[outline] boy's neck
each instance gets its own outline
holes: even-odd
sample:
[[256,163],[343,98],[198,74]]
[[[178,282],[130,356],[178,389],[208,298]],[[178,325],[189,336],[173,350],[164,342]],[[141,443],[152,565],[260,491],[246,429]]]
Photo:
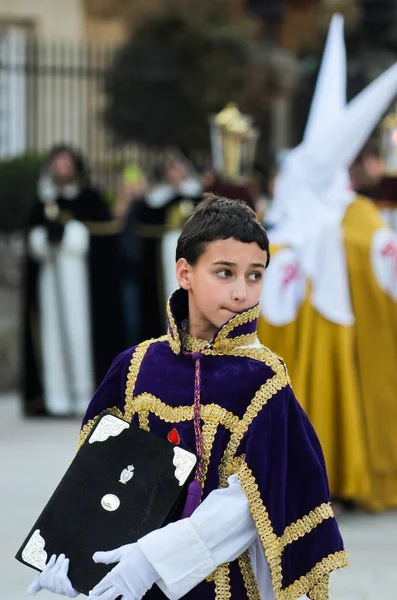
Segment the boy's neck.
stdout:
[[186,329],[190,336],[199,339],[206,341],[211,342],[217,332],[217,328],[205,318],[197,308],[194,301],[189,294],[188,305],[188,314],[187,327]]
[[216,328],[209,323],[203,323],[203,320],[193,318],[189,316],[187,329],[190,336],[199,339],[206,341],[211,342],[217,330]]

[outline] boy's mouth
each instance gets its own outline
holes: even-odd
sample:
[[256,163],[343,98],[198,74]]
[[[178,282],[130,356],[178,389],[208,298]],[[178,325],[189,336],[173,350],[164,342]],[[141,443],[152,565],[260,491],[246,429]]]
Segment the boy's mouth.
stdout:
[[238,313],[239,315],[239,311],[232,310],[228,308],[224,307],[222,307],[222,310],[224,310],[228,312],[231,316],[232,317],[237,315]]

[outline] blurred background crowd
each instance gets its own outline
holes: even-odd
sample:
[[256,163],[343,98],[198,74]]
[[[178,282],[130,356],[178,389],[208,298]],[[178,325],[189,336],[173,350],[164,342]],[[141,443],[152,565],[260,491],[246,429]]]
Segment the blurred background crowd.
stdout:
[[261,342],[285,357],[298,397],[317,430],[325,452],[333,498],[342,509],[381,511],[397,508],[397,166],[397,0],[17,0],[0,2],[0,393],[14,393],[21,415],[37,423],[40,417],[80,417],[115,356],[124,349],[166,332],[166,300],[175,287],[174,252],[179,230],[205,191],[247,202],[269,231],[273,257],[265,285],[259,334]]

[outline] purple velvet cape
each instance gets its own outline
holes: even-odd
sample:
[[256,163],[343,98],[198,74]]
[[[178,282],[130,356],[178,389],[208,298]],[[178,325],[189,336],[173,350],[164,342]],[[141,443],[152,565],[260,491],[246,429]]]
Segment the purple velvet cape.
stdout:
[[[184,333],[181,328],[182,321],[187,317],[187,293],[180,289],[171,297],[168,307],[168,334],[157,340],[150,340],[124,352],[115,359],[107,375],[92,399],[83,422],[80,443],[86,438],[97,416],[106,408],[165,439],[173,428],[179,433],[181,447],[195,451],[193,420],[194,361],[188,353],[201,349],[201,415],[202,419],[204,471],[203,476],[203,499],[215,488],[227,486],[227,476],[236,473],[246,495],[269,563],[276,600],[294,600],[306,593],[315,600],[328,599],[329,572],[348,564],[341,537],[332,511],[325,465],[319,441],[307,417],[294,396],[286,368],[281,359],[265,347],[254,347],[259,305],[234,317],[217,332],[210,347]],[[248,555],[246,553],[234,563],[218,568],[214,575],[186,595],[191,600],[221,599],[255,599],[259,596]]]

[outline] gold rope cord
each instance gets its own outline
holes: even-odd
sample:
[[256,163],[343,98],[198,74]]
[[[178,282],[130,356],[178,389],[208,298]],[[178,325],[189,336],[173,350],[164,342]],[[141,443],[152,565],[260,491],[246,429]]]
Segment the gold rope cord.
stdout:
[[252,566],[250,557],[248,551],[245,551],[238,559],[240,570],[242,575],[249,600],[261,600],[257,582]]
[[230,571],[229,564],[223,564],[218,567],[214,573],[215,591],[215,600],[228,600],[231,598],[230,575]]

